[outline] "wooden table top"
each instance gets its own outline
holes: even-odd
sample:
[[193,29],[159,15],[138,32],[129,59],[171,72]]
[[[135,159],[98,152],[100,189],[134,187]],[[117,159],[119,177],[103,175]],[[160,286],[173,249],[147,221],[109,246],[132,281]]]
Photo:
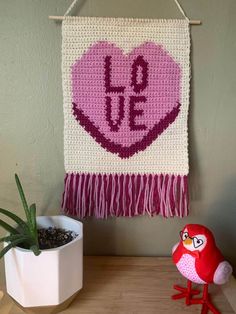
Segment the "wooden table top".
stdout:
[[[186,281],[177,271],[170,258],[150,257],[91,257],[84,257],[84,286],[68,309],[60,313],[63,314],[75,314],[84,313],[95,314],[99,313],[104,314],[111,313],[134,314],[160,314],[164,313],[169,314],[200,313],[201,305],[197,305],[185,306],[184,300],[172,301],[171,295],[177,292],[172,289],[173,284],[180,284],[186,287]],[[221,287],[213,285],[209,289],[212,296],[212,300],[215,306],[223,313],[231,314],[235,313],[223,292]],[[14,304],[8,296],[0,292],[0,314],[23,314],[24,312]]]

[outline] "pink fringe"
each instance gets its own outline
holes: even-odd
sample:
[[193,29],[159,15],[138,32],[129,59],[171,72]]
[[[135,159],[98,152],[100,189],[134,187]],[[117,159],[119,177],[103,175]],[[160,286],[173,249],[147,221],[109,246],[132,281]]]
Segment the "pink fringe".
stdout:
[[189,203],[188,198],[188,177],[177,175],[158,175],[112,174],[108,175],[104,174],[80,174],[68,173],[65,178],[65,186],[63,195],[62,206],[63,211],[67,214],[81,218],[89,216],[94,216],[97,218],[106,218],[109,216],[125,216],[129,217],[147,214],[151,216],[158,215],[165,217],[171,217],[175,216],[182,217],[187,216]]

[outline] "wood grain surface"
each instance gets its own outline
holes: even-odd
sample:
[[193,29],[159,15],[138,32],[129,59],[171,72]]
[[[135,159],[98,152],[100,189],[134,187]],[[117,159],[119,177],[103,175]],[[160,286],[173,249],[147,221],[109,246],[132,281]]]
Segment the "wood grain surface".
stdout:
[[[175,293],[172,287],[175,283],[186,285],[186,281],[177,271],[170,258],[150,257],[108,257],[84,257],[84,287],[73,302],[69,308],[61,313],[68,314],[77,314],[81,313],[98,314],[116,313],[129,314],[157,314],[167,313],[169,314],[200,313],[201,305],[185,306],[184,300],[172,301],[170,296]],[[231,314],[235,313],[219,286],[211,286],[210,290],[214,304],[223,313]],[[0,293],[0,314],[23,314],[24,312],[18,307],[14,303],[5,293],[4,288],[2,293]]]

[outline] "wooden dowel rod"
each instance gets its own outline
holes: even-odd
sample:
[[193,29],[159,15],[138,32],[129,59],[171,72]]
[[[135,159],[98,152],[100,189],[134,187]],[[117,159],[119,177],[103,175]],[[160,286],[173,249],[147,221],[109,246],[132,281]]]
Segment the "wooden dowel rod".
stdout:
[[201,25],[201,21],[199,20],[190,20],[190,25]]
[[[49,16],[49,19],[53,20],[57,20],[60,21],[64,20],[65,17],[63,16]],[[190,20],[190,25],[200,25],[201,23],[201,21],[199,20]]]
[[57,21],[62,20],[60,21],[64,20],[64,16],[50,16],[47,18],[54,20],[59,20]]

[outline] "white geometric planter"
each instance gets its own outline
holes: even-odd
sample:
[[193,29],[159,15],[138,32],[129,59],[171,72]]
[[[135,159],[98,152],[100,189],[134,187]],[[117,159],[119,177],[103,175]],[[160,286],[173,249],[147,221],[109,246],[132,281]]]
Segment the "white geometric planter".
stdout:
[[[39,256],[35,256],[31,251],[17,247],[10,250],[4,257],[6,280],[6,285],[8,294],[23,307],[34,307],[55,306],[64,302],[82,288],[83,276],[83,226],[81,222],[65,216],[39,216],[37,219],[37,225],[41,228],[56,227],[74,231],[79,235],[75,239],[66,245],[53,249],[43,250]],[[4,242],[4,247],[8,244]]]

